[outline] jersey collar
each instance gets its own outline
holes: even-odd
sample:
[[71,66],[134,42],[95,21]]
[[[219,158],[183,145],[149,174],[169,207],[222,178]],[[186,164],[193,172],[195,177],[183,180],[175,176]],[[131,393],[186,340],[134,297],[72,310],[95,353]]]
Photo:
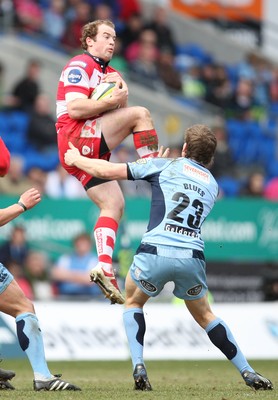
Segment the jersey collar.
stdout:
[[94,59],[94,61],[98,63],[100,66],[103,72],[104,72],[109,63],[109,61],[106,62],[102,59],[93,55],[87,51],[84,51],[84,55],[85,54],[89,56]]

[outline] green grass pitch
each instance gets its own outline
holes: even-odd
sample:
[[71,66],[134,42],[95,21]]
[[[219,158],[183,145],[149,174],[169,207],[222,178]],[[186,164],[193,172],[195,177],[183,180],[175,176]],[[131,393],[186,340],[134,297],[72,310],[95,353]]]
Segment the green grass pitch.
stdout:
[[251,365],[259,372],[273,381],[274,391],[261,391],[255,392],[246,386],[239,374],[233,365],[227,361],[147,361],[146,364],[150,381],[153,387],[153,392],[133,391],[133,384],[131,362],[105,361],[48,362],[52,373],[63,373],[63,378],[81,387],[82,392],[34,392],[32,388],[33,373],[27,360],[4,360],[0,366],[6,369],[12,369],[16,372],[16,376],[12,381],[16,391],[6,391],[0,390],[0,399],[24,400],[57,398],[70,400],[74,399],[91,400],[123,400],[127,399],[164,400],[214,400],[277,399],[278,378],[277,369],[278,360],[252,361]]

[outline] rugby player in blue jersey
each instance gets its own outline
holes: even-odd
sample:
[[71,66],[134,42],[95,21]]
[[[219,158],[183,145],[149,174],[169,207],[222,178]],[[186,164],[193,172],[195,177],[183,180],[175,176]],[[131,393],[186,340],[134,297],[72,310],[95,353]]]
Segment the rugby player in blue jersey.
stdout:
[[149,225],[134,258],[126,279],[126,307],[123,318],[132,358],[135,390],[153,390],[148,379],[143,357],[144,337],[146,328],[143,308],[148,299],[159,294],[167,282],[173,281],[175,286],[173,292],[177,298],[183,299],[189,311],[198,324],[205,330],[210,340],[237,368],[247,385],[256,390],[260,389],[269,390],[274,389],[271,381],[259,374],[250,366],[225,322],[213,314],[207,298],[208,288],[206,278],[204,250],[204,243],[201,236],[201,226],[213,207],[218,195],[218,185],[208,168],[212,165],[217,142],[215,136],[206,125],[194,125],[186,130],[184,143],[180,158],[174,159],[165,158],[167,150],[160,159],[140,159],[136,162],[122,163],[111,163],[103,160],[89,159],[80,155],[78,150],[70,143],[70,147],[65,156],[65,162],[69,165],[73,165],[98,178],[118,180],[123,179],[136,180],[143,179],[151,184],[152,198]]

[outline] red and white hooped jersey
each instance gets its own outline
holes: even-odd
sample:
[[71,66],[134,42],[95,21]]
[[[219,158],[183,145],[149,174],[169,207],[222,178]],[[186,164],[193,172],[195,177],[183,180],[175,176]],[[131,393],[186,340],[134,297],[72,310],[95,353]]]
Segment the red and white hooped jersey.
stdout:
[[100,82],[103,75],[109,73],[117,71],[102,60],[95,57],[86,52],[71,58],[62,71],[59,81],[57,92],[56,105],[57,124],[56,125],[58,129],[66,125],[69,127],[74,128],[75,124],[81,121],[72,120],[68,115],[66,103],[66,94],[72,92],[77,92],[82,93],[89,97],[95,88]]

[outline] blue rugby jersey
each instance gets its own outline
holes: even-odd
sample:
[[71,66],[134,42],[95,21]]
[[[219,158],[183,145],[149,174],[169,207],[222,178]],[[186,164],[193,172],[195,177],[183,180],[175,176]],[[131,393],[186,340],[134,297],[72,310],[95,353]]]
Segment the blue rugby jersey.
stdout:
[[191,249],[204,250],[204,243],[201,237],[201,228],[202,224],[214,205],[218,194],[218,184],[208,169],[189,159],[181,157],[177,159],[156,158],[140,159],[135,162],[131,162],[127,163],[128,175],[128,180],[146,180],[151,184],[152,194],[150,218],[147,230],[143,236],[142,242],[147,243],[174,246]]

